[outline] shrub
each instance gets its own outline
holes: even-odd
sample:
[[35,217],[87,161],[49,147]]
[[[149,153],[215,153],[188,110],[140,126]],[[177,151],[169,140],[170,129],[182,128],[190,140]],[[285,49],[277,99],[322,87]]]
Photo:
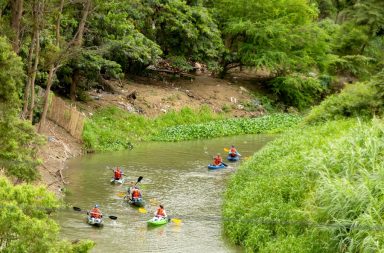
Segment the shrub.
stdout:
[[274,92],[279,96],[282,101],[289,105],[294,106],[301,110],[310,106],[317,102],[320,98],[321,94],[325,91],[326,87],[322,85],[321,81],[315,78],[296,75],[289,75],[291,76],[279,77],[275,78],[269,84]]
[[308,123],[348,117],[353,117],[357,116],[362,117],[371,117],[374,115],[380,115],[383,113],[384,105],[384,80],[383,82],[384,72],[381,73],[368,82],[362,82],[349,85],[339,94],[335,94],[330,96],[319,105],[312,110],[305,120]]

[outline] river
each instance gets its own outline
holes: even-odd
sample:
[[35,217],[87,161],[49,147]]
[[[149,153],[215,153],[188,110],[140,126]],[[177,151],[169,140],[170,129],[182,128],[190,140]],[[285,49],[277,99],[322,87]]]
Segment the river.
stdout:
[[[87,155],[69,161],[65,174],[69,183],[65,200],[68,204],[85,209],[90,208],[97,203],[104,214],[117,216],[118,220],[104,219],[104,227],[96,228],[86,224],[84,214],[69,209],[61,211],[57,219],[62,227],[62,237],[70,240],[81,239],[91,239],[97,243],[92,252],[224,252],[242,252],[241,248],[235,247],[228,243],[223,235],[220,221],[222,196],[228,179],[234,172],[241,162],[265,145],[273,137],[262,135],[246,135],[205,140],[171,143],[144,143],[129,151],[104,153]],[[142,190],[148,212],[144,214],[129,205],[119,196],[119,192],[124,192],[128,185],[111,185],[110,180],[113,173],[111,168],[119,164],[130,181],[136,181],[139,176],[143,176],[143,180],[138,185]],[[212,156],[219,152],[225,157],[224,149],[233,143],[242,155],[242,161],[235,163],[228,163],[230,167],[223,169],[211,171],[207,169],[207,164],[212,161]],[[159,203],[163,203],[168,215],[182,220],[181,224],[170,223],[161,227],[153,228],[147,227],[146,221],[152,217]]]

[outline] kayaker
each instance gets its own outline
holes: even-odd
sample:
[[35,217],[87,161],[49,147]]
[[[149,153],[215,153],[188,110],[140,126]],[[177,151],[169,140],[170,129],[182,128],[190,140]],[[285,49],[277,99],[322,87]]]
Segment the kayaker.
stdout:
[[167,215],[163,206],[164,205],[159,205],[159,206],[155,213],[155,217],[159,218],[163,218],[167,217]]
[[215,166],[219,166],[222,162],[222,158],[219,152],[214,159],[213,163]]
[[230,149],[229,154],[231,157],[241,156],[236,149],[234,145],[232,145]]
[[121,179],[123,174],[119,167],[117,167],[115,171],[114,169],[114,178],[115,180],[119,180]]
[[131,199],[136,200],[134,199],[138,200],[137,199],[141,198],[141,193],[139,189],[137,189],[139,188],[135,186],[132,191]]
[[92,209],[89,213],[91,217],[91,218],[95,218],[99,219],[102,218],[102,214],[99,208],[99,206],[97,203],[93,209],[92,207]]

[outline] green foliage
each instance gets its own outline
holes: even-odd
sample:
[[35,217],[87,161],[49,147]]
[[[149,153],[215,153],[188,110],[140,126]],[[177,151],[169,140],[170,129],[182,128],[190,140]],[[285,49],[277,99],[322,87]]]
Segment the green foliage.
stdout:
[[201,124],[178,125],[172,127],[168,127],[162,130],[157,134],[152,137],[152,140],[159,141],[180,141],[198,139],[203,139],[226,136],[245,134],[277,133],[279,133],[297,125],[301,120],[300,116],[285,114],[274,114],[257,118],[252,118],[230,119],[206,122]]
[[94,116],[86,121],[83,133],[83,138],[86,148],[90,149],[103,151],[106,150],[122,150],[131,148],[132,142],[143,141],[149,140],[163,129],[171,126],[207,122],[217,119],[222,119],[223,115],[218,115],[213,113],[209,107],[202,107],[198,110],[193,110],[189,108],[184,108],[179,112],[171,111],[152,120],[143,116],[129,113],[121,109],[114,107],[108,107],[96,112]]
[[201,3],[195,2],[194,4],[188,5],[185,1],[179,0],[170,1],[164,0],[157,0],[153,1],[133,1],[131,5],[131,11],[134,22],[139,29],[149,38],[156,42],[164,53],[166,58],[182,57],[188,61],[197,61],[209,64],[217,60],[223,48],[223,44],[218,27],[208,9],[204,7]]
[[306,122],[313,122],[329,120],[347,117],[372,117],[375,115],[381,115],[384,111],[384,95],[383,91],[384,83],[383,79],[384,75],[384,72],[381,73],[368,82],[362,82],[348,85],[341,93],[330,96],[322,102],[319,106],[315,107],[305,119]]
[[38,187],[25,184],[14,186],[4,177],[0,177],[0,240],[2,244],[1,252],[16,252],[20,253],[37,252],[71,252],[76,253],[87,252],[95,244],[89,241],[85,241],[75,244],[71,244],[70,242],[61,240],[59,234],[59,226],[49,217],[48,213],[54,212],[60,205],[53,193],[49,193],[44,187]]
[[330,50],[329,44],[325,42],[329,39],[329,35],[315,23],[311,22],[317,15],[316,8],[308,4],[307,0],[261,1],[254,0],[250,1],[241,1],[219,0],[216,5],[217,15],[223,26],[223,32],[227,40],[233,42],[227,45],[233,55],[235,53],[242,64],[259,68],[266,68],[274,72],[279,73],[294,70],[300,71],[307,70],[317,65],[322,58],[326,58],[326,55]]
[[29,122],[24,122],[18,118],[20,103],[19,97],[21,92],[24,76],[21,59],[12,51],[10,46],[3,37],[0,37],[0,64],[1,68],[0,75],[0,150],[0,167],[6,168],[6,173],[19,179],[30,181],[37,177],[37,171],[34,169],[39,162],[36,158],[36,148],[41,141],[37,138],[33,128]]
[[223,210],[225,232],[234,243],[242,245],[250,252],[379,252],[384,237],[383,231],[371,230],[376,226],[382,226],[381,212],[383,204],[382,192],[384,188],[382,181],[383,152],[384,148],[382,141],[384,122],[368,123],[359,123],[355,120],[330,122],[320,125],[297,129],[283,135],[268,145],[241,167],[231,181],[227,190]]
[[273,91],[279,96],[281,101],[285,102],[286,104],[294,106],[300,109],[303,109],[311,105],[320,100],[321,95],[325,90],[327,86],[323,86],[319,79],[311,77],[307,77],[300,75],[289,75],[289,76],[274,78],[270,83]]

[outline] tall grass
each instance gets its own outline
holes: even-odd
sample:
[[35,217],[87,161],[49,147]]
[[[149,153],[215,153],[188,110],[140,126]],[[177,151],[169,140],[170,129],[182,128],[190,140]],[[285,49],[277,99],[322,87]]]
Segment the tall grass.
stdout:
[[384,232],[382,216],[384,208],[384,151],[383,132],[384,126],[383,122],[360,123],[356,120],[341,120],[301,129],[297,129],[285,134],[268,145],[240,168],[236,175],[232,178],[225,196],[223,211],[225,232],[234,243],[244,246],[250,252],[383,252]]

